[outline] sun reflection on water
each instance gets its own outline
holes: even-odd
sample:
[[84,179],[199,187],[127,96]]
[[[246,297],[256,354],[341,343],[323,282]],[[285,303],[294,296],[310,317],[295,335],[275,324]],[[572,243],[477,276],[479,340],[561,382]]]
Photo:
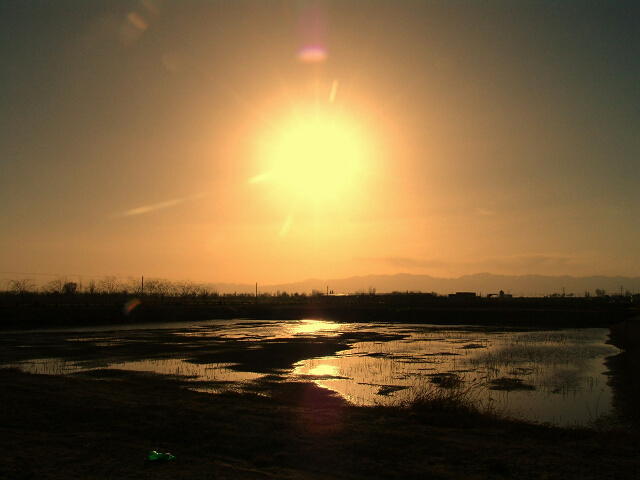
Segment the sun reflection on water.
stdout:
[[315,367],[311,369],[309,369],[308,374],[314,376],[339,376],[339,368],[332,365],[323,364]]
[[294,335],[306,335],[322,333],[326,335],[336,334],[341,328],[341,324],[333,322],[321,320],[304,319],[295,325],[292,330]]

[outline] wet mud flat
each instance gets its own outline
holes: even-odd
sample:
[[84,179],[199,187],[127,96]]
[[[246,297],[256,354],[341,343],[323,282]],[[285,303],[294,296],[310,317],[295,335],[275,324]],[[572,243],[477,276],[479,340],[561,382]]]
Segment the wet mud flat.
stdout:
[[[234,322],[236,336],[226,336],[225,324],[216,324],[187,329],[182,327],[168,328],[164,325],[127,330],[109,329],[94,331],[40,330],[3,333],[0,339],[0,366],[41,359],[61,358],[67,362],[83,365],[78,370],[100,369],[114,363],[179,358],[196,365],[225,364],[235,371],[271,374],[261,388],[269,390],[268,384],[281,379],[280,375],[289,372],[295,363],[306,358],[327,356],[348,348],[350,344],[362,341],[386,341],[403,338],[403,334],[349,331],[326,337],[311,335],[272,337],[263,334],[253,336],[252,330],[260,326],[278,325],[269,321]],[[214,383],[195,382],[191,381],[187,384],[192,388],[216,387]]]
[[[438,479],[479,478],[638,478],[640,460],[637,437],[628,432],[566,429],[499,420],[479,414],[380,407],[355,407],[311,383],[287,382],[275,384],[270,396],[230,393],[214,395],[185,389],[183,383],[166,377],[110,370],[108,379],[92,380],[90,375],[56,376],[27,374],[13,369],[0,369],[0,449],[0,478],[363,478],[433,478]],[[175,460],[150,462],[145,456],[151,449],[175,454]]]

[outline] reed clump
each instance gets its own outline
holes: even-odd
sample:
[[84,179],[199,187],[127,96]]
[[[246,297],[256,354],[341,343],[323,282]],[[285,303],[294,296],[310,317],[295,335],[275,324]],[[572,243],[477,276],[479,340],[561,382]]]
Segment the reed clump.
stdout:
[[435,411],[440,412],[475,413],[480,411],[480,405],[472,396],[469,388],[456,387],[452,388],[432,387],[421,390],[411,399],[406,401],[404,407],[414,412]]
[[499,415],[493,407],[491,402],[486,403],[481,397],[482,392],[476,384],[471,385],[460,382],[447,387],[431,383],[416,388],[414,394],[398,402],[397,407],[408,412],[420,420],[433,424],[452,426],[470,426],[496,419]]

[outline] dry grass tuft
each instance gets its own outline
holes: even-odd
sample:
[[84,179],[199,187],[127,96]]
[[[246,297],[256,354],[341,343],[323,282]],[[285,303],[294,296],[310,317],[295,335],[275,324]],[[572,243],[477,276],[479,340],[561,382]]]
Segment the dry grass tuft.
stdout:
[[417,393],[400,401],[395,405],[400,409],[404,410],[426,422],[441,425],[464,427],[478,424],[498,418],[503,412],[497,412],[491,402],[486,403],[482,397],[482,391],[474,384],[465,384],[461,382],[446,382],[444,386],[436,383],[428,383],[416,389]]

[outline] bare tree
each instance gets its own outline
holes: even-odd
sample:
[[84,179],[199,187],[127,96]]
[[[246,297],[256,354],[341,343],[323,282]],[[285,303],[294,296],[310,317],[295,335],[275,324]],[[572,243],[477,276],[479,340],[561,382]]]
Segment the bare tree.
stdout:
[[199,297],[206,298],[207,294],[205,285],[201,284],[194,284],[194,286],[192,294],[195,296]]
[[176,286],[172,282],[167,279],[159,279],[157,287],[158,293],[161,298],[171,295],[175,294]]
[[200,296],[205,297],[218,297],[218,293],[214,286],[210,284],[201,284],[199,287],[199,292]]
[[99,292],[104,293],[111,295],[118,292],[122,288],[119,284],[116,276],[106,276],[99,282]]
[[158,280],[156,279],[148,279],[145,283],[144,288],[145,294],[148,296],[153,296],[158,294],[157,290]]
[[89,283],[86,288],[86,292],[90,294],[91,295],[95,294],[97,290],[97,286],[95,280],[93,279],[92,278],[89,282]]
[[20,304],[24,305],[25,296],[38,290],[33,279],[27,278],[21,279],[9,280],[8,285],[10,291],[20,296]]
[[133,277],[129,277],[127,284],[125,286],[127,292],[138,296],[142,294],[142,288],[143,288],[142,284],[142,280]]
[[180,281],[175,284],[177,290],[177,294],[181,297],[185,298],[185,299],[198,293],[197,285],[193,282],[186,280],[188,281]]
[[67,281],[65,277],[58,277],[48,282],[44,287],[44,291],[48,293],[60,294],[64,294],[65,285]]
[[9,280],[8,284],[9,290],[14,293],[23,295],[23,294],[35,292],[37,289],[36,285],[33,279],[28,278],[21,279]]
[[157,296],[163,298],[171,293],[173,287],[170,281],[166,279],[150,279],[145,282],[145,293],[150,296]]

